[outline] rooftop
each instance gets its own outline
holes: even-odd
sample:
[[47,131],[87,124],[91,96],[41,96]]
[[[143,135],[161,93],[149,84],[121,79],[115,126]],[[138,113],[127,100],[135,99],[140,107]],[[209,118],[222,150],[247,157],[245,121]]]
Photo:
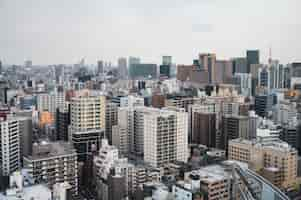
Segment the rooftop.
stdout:
[[40,142],[42,143],[36,144],[38,143],[33,144],[33,153],[32,155],[25,158],[25,159],[34,160],[40,160],[38,159],[46,160],[53,157],[65,156],[66,155],[76,154],[76,152],[72,144],[67,142],[61,142],[63,141],[57,142],[51,142],[49,143],[45,141]]

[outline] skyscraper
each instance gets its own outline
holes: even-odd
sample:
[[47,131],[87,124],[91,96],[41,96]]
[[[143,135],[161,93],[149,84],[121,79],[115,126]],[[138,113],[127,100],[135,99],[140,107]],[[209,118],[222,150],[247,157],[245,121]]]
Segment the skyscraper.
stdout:
[[99,60],[97,63],[97,74],[98,76],[103,75],[104,71],[104,64],[102,60]]
[[251,71],[251,65],[254,64],[258,64],[260,63],[260,59],[259,50],[247,50],[247,73],[250,73]]
[[209,73],[209,83],[215,83],[216,81],[216,55],[214,54],[199,54],[199,62],[200,68]]
[[127,77],[128,73],[127,63],[127,59],[125,58],[119,58],[118,61],[118,74],[120,78],[125,79]]
[[233,70],[233,74],[238,73],[248,73],[247,63],[247,59],[244,57],[241,57],[237,58],[233,58],[232,60]]
[[3,68],[2,67],[2,63],[0,59],[0,75],[2,72]]

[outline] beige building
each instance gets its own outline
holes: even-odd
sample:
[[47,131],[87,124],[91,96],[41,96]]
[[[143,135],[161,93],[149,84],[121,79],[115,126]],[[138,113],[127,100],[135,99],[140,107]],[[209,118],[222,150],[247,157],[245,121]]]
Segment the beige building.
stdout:
[[229,141],[228,158],[232,160],[236,160],[248,163],[251,169],[261,173],[265,177],[279,187],[284,190],[292,190],[296,184],[297,174],[297,150],[293,148],[289,145],[281,140],[272,141],[248,140],[240,139],[237,139]]
[[87,153],[97,150],[100,148],[101,139],[105,137],[106,117],[106,100],[105,96],[79,96],[71,99],[70,108],[70,124],[68,132],[69,136],[69,141],[71,141],[78,153],[80,161],[85,161]]
[[188,116],[184,109],[173,109],[154,109],[144,112],[144,161],[155,167],[160,167],[171,162],[176,161],[181,161],[186,162],[188,157]]
[[71,127],[73,131],[84,131],[94,129],[104,129],[105,127],[105,119],[106,105],[106,101],[105,96],[89,96],[85,97],[78,97],[72,98],[71,103]]

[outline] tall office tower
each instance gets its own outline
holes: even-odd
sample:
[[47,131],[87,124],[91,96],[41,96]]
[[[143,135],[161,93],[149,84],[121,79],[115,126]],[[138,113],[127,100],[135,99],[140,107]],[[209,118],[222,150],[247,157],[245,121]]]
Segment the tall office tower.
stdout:
[[99,75],[103,75],[104,73],[104,65],[103,61],[99,60],[97,63],[97,73],[98,77]]
[[262,117],[267,117],[269,116],[269,112],[272,110],[273,102],[273,95],[265,94],[259,94],[255,96],[255,110],[256,114]]
[[66,107],[61,107],[57,108],[56,115],[56,130],[57,140],[69,141],[68,140],[68,128],[71,122],[70,119],[70,106],[68,105],[64,106]]
[[222,136],[223,142],[220,144],[223,146],[219,147],[226,150],[228,150],[228,141],[234,139],[239,138],[243,138],[248,139],[249,137],[249,120],[247,116],[231,115],[224,115],[222,118]]
[[120,107],[131,107],[144,106],[144,98],[142,97],[130,95],[123,97],[120,98]]
[[240,58],[233,58],[232,61],[233,70],[233,74],[238,73],[248,73],[247,62],[247,58],[243,57],[238,57]]
[[247,50],[246,55],[247,53],[247,73],[250,73],[251,71],[251,65],[254,64],[259,64],[260,62],[260,55],[259,50]]
[[251,70],[250,72],[252,76],[252,96],[255,96],[256,92],[256,89],[258,85],[259,79],[258,73],[259,75],[259,69],[264,67],[264,65],[262,64],[251,64]]
[[1,138],[0,143],[0,175],[4,176],[8,176],[12,173],[20,169],[21,165],[20,158],[20,137],[19,124],[18,120],[14,119],[10,119],[4,120],[6,121],[0,119],[0,134]]
[[217,60],[216,63],[216,71],[215,69],[216,77],[216,83],[220,84],[225,83],[230,83],[232,78],[233,73],[232,61],[226,60]]
[[195,112],[192,121],[192,128],[193,126],[192,133],[192,142],[195,144],[200,144],[205,145],[208,147],[216,147],[216,113],[212,112]]
[[239,94],[241,94],[245,96],[252,96],[252,78],[251,74],[243,73],[235,73],[234,78],[234,83],[239,86],[238,89]]
[[271,89],[278,88],[284,88],[284,70],[283,65],[280,65],[278,60],[271,60],[270,67],[269,66],[270,78],[270,87]]
[[271,82],[270,78],[271,79],[270,71],[267,66],[262,67],[264,68],[259,68],[258,73],[258,83],[259,87],[264,88],[270,89],[271,88],[270,84]]
[[171,65],[172,63],[172,56],[162,56],[162,65]]
[[199,54],[199,64],[202,70],[203,69],[204,71],[208,71],[209,75],[209,83],[215,83],[216,81],[216,55],[214,54]]
[[144,113],[144,161],[155,167],[160,167],[171,162],[176,161],[180,161],[187,162],[188,154],[188,116],[186,112],[182,109],[166,110],[153,109],[148,111]]
[[[236,160],[248,163],[251,169],[261,173],[265,178],[271,181],[275,185],[286,191],[294,190],[295,185],[297,180],[297,150],[286,143],[280,140],[271,141],[259,140],[250,140],[237,139],[229,141],[229,145],[228,158],[232,160]],[[278,177],[275,179],[273,178]]]
[[129,57],[128,61],[129,67],[135,64],[140,64],[140,58],[136,57]]
[[119,77],[124,79],[127,78],[128,72],[127,63],[127,59],[125,58],[119,58],[118,61],[118,73]]
[[105,126],[105,122],[106,100],[105,96],[81,96],[72,98],[70,105],[70,114],[71,124],[69,128],[69,140],[73,143],[75,148],[79,154],[79,160],[81,161],[85,160],[87,155],[94,150],[98,150],[100,146],[101,140],[104,136]]
[[39,144],[33,144],[33,150],[32,154],[24,158],[24,167],[29,170],[29,176],[37,183],[43,183],[52,188],[55,184],[60,183],[67,182],[71,185],[71,189],[74,194],[78,194],[78,171],[77,154],[75,150],[71,144],[66,142],[56,142],[48,143],[44,141]]
[[106,104],[106,121],[105,125],[106,127],[105,132],[107,140],[108,138],[109,144],[112,144],[112,127],[116,125],[117,125],[118,115],[118,105],[115,103],[110,102]]
[[3,69],[2,66],[2,61],[0,59],[0,74],[1,74]]
[[129,67],[129,74],[132,80],[133,79],[153,79],[157,77],[157,65],[155,64],[149,64],[141,63],[139,64],[131,64]]
[[159,73],[160,77],[165,77],[169,78],[171,75],[172,59],[172,57],[170,56],[163,56],[162,59],[162,63],[159,67]]

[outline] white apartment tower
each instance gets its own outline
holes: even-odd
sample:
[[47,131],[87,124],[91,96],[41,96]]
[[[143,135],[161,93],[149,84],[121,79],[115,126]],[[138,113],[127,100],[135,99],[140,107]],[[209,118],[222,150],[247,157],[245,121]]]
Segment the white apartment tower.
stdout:
[[188,115],[182,110],[168,110],[152,109],[144,113],[144,161],[155,167],[160,167],[171,162],[176,161],[181,161],[186,162],[188,157]]
[[18,120],[14,119],[8,119],[5,121],[0,119],[0,175],[7,176],[8,176],[19,169],[21,165],[20,160],[20,139],[19,124]]

